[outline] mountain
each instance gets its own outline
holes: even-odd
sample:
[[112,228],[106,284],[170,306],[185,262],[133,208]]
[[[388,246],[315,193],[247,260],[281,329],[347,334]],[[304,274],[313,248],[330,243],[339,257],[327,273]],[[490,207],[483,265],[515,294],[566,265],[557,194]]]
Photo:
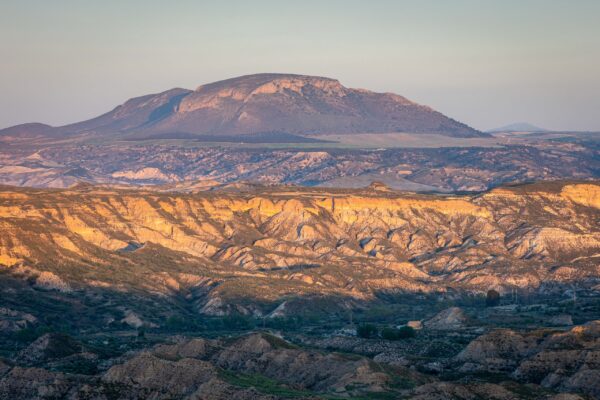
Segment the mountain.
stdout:
[[118,138],[168,138],[170,134],[175,138],[187,135],[233,136],[269,133],[295,135],[408,132],[413,133],[432,133],[455,137],[479,137],[487,135],[452,119],[430,108],[413,102],[401,96],[390,93],[377,93],[366,90],[346,88],[334,79],[302,75],[282,74],[255,74],[221,81],[200,86],[194,91],[176,88],[157,94],[148,95],[131,99],[107,113],[93,119],[65,126],[51,128],[27,124],[0,130],[0,136],[23,135],[32,137],[47,136],[69,137],[83,135],[94,137],[112,135]]
[[508,125],[493,129],[487,131],[488,133],[505,132],[546,132],[549,130],[535,126],[526,122],[520,122],[518,123],[513,123]]

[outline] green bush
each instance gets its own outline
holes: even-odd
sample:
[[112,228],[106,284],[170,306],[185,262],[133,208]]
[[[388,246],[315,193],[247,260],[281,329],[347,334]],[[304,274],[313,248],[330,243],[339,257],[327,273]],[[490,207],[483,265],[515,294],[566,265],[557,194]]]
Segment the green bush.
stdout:
[[500,303],[500,293],[495,290],[492,289],[487,292],[486,301],[486,306],[489,307],[494,307],[499,305]]
[[20,330],[15,333],[14,338],[18,341],[26,343],[32,342],[38,338],[46,333],[54,332],[55,331],[52,327],[45,325],[34,327],[28,327]]
[[255,324],[253,319],[247,316],[243,315],[235,314],[231,314],[233,315],[226,316],[222,318],[223,327],[228,330],[246,330],[254,328]]
[[264,319],[261,323],[265,326],[273,329],[289,331],[290,330],[295,330],[301,328],[305,325],[303,316],[297,316],[295,317],[288,317],[284,318],[280,317],[267,319]]
[[378,332],[378,330],[376,326],[372,324],[362,324],[358,326],[357,331],[357,336],[361,337],[362,338],[372,338],[376,336]]
[[389,327],[384,328],[381,332],[382,338],[388,340],[398,340],[410,338],[414,337],[416,333],[412,327],[404,326],[398,329]]
[[193,319],[189,318],[184,318],[180,316],[174,315],[167,318],[165,325],[165,329],[172,331],[194,331],[201,330],[201,327],[197,321]]

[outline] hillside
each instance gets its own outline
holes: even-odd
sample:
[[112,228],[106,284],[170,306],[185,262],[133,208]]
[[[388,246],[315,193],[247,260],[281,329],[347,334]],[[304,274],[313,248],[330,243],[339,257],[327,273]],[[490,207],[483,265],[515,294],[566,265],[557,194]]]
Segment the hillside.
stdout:
[[[94,289],[161,296],[185,303],[201,314],[216,315],[235,313],[264,316],[286,301],[289,307],[311,308],[312,300],[328,298],[324,307],[343,308],[375,301],[383,293],[484,293],[493,287],[501,292],[517,289],[541,293],[574,284],[591,289],[599,274],[597,259],[600,248],[600,186],[594,183],[569,184],[550,183],[496,189],[478,196],[429,196],[390,191],[381,186],[363,190],[305,189],[292,187],[232,189],[201,192],[194,194],[106,188],[82,185],[69,190],[39,190],[4,187],[0,194],[0,211],[3,235],[0,239],[0,263],[4,274],[27,277],[34,285],[69,291]],[[160,317],[155,310],[148,318]]]
[[224,137],[228,142],[241,135],[268,134],[271,141],[279,134],[289,141],[289,135],[299,135],[401,132],[438,134],[455,137],[483,137],[488,136],[427,107],[417,104],[401,96],[390,93],[377,93],[366,90],[346,88],[334,79],[302,75],[282,74],[256,74],[221,81],[200,86],[194,91],[176,88],[160,93],[130,99],[113,110],[94,119],[60,127],[49,128],[40,124],[27,124],[0,130],[0,136],[19,138],[28,137],[67,137],[80,136],[89,138],[138,139],[195,137],[192,135]]

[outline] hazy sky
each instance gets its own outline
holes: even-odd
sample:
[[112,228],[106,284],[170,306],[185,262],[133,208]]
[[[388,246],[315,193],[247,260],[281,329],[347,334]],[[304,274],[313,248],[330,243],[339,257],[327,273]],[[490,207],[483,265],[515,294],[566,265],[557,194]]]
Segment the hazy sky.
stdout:
[[600,130],[600,1],[503,0],[493,1],[282,1],[170,1],[0,0],[0,127],[34,121],[56,125],[82,120],[105,112],[131,97],[165,90],[174,87],[194,88],[201,84],[240,75],[261,72],[286,72],[326,76],[339,79],[343,85],[399,93],[482,130],[523,120],[550,129]]

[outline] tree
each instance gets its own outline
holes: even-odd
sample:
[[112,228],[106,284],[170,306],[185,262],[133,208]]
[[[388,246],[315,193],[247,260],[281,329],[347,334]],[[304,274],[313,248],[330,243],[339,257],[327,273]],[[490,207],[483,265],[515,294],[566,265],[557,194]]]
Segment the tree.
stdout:
[[222,322],[225,329],[230,330],[248,330],[254,328],[254,321],[249,317],[244,315],[238,314],[232,314],[227,316],[223,317]]
[[389,327],[384,328],[381,332],[382,338],[388,340],[398,340],[410,338],[414,337],[416,333],[412,327],[408,326],[403,326],[398,329]]
[[137,331],[137,339],[140,340],[144,340],[145,338],[145,328],[143,327],[139,327]]
[[357,331],[357,335],[362,338],[372,338],[376,336],[377,334],[377,328],[375,325],[371,324],[362,324],[358,326]]
[[500,303],[500,294],[496,290],[492,289],[487,292],[486,301],[486,306],[489,307],[494,307],[499,305]]

